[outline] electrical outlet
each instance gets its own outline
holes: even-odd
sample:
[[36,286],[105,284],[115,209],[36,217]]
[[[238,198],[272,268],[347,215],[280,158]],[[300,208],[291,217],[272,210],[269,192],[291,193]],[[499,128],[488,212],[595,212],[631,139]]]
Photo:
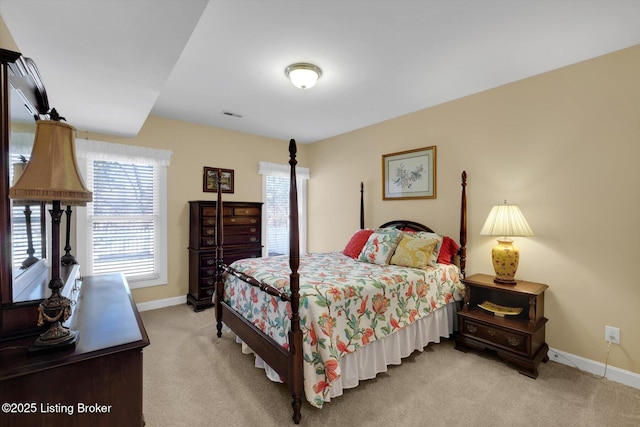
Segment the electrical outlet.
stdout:
[[609,326],[605,326],[605,341],[615,344],[620,344],[620,329],[616,327]]

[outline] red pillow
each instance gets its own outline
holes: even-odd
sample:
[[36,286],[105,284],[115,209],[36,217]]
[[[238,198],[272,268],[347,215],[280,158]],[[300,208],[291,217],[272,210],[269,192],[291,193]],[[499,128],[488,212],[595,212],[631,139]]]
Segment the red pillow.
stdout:
[[437,263],[447,264],[451,264],[454,256],[457,252],[460,246],[452,239],[444,235],[443,240],[438,257]]
[[343,254],[355,259],[359,256],[370,235],[373,233],[373,229],[363,229],[356,232],[352,237],[343,250]]

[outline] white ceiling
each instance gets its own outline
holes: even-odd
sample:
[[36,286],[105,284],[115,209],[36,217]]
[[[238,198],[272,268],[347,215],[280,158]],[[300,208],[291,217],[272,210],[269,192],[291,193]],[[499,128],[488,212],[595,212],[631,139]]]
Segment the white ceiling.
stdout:
[[[132,137],[138,133],[149,114],[287,140],[310,143],[640,43],[640,0],[385,0],[251,0],[0,0],[0,13],[22,54],[36,61],[49,95],[50,105],[80,130]],[[284,75],[284,68],[294,62],[312,62],[324,71],[316,87],[305,91],[293,87]],[[238,114],[241,118],[226,115],[222,112]]]

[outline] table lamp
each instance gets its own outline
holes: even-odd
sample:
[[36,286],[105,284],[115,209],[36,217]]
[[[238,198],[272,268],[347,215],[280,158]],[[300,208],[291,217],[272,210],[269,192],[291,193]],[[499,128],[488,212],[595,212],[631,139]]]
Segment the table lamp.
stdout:
[[504,204],[494,206],[491,210],[487,219],[483,225],[480,235],[501,236],[497,239],[498,243],[492,250],[492,260],[495,272],[494,282],[504,284],[515,284],[516,280],[514,279],[519,263],[519,249],[513,245],[513,240],[508,237],[518,236],[525,237],[534,235],[532,230],[526,221],[518,206],[507,204],[506,199]]
[[92,200],[92,193],[86,188],[79,172],[75,154],[75,128],[58,120],[64,119],[59,117],[54,108],[50,114],[51,120],[37,120],[35,138],[30,159],[18,181],[10,188],[9,197],[15,200],[30,200],[51,202],[53,207],[50,211],[52,221],[51,280],[48,285],[52,294],[39,305],[38,326],[48,326],[47,330],[39,336],[29,350],[31,352],[49,351],[74,346],[77,339],[77,332],[62,326],[71,314],[71,301],[60,294],[64,284],[60,276],[60,222],[63,212],[60,203],[79,205],[85,205]]

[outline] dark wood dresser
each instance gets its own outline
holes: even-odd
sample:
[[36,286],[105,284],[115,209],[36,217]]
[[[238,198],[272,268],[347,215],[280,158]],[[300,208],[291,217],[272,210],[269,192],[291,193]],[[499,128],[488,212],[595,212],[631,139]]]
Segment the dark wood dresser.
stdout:
[[[215,234],[216,218],[216,201],[190,201],[189,262],[189,292],[187,296],[187,304],[192,304],[195,312],[213,306],[213,297],[216,279],[216,238]],[[261,229],[262,213],[262,203],[252,202],[223,202],[224,249],[223,258],[225,264],[229,264],[238,259],[257,257],[261,257],[262,251]]]
[[125,277],[120,274],[107,274],[86,277],[80,286],[78,298],[69,326],[80,334],[75,348],[46,354],[28,355],[27,350],[36,337],[29,337],[0,343],[0,402],[3,406],[0,416],[0,426],[140,426],[144,425],[143,414],[143,377],[142,350],[150,342],[131,295]]

